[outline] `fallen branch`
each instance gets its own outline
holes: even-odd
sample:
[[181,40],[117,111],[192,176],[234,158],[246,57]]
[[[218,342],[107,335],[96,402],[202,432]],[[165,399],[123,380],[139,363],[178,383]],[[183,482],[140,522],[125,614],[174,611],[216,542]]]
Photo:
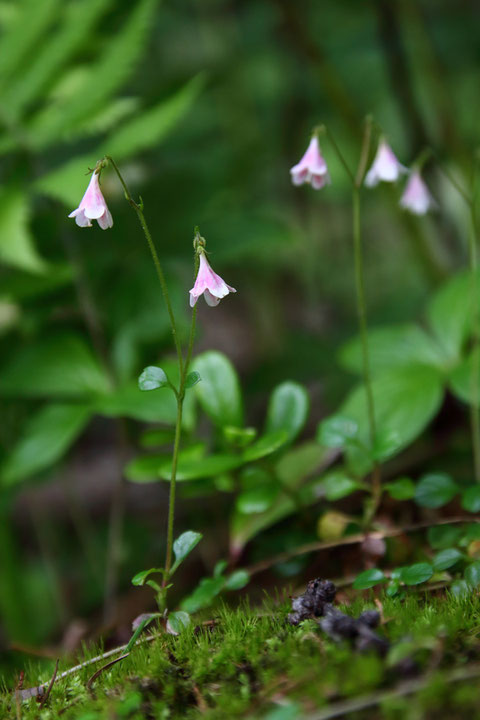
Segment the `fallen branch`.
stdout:
[[[312,552],[326,550],[349,545],[360,544],[365,541],[366,533],[358,533],[338,540],[322,542],[313,542],[302,545],[292,550],[281,553],[273,557],[259,562],[245,569],[251,576],[259,573],[267,569],[276,564],[284,562],[294,557]],[[418,531],[432,527],[450,524],[456,524],[466,522],[480,522],[480,520],[471,517],[459,516],[433,521],[427,521],[400,528],[395,528],[376,531],[368,533],[368,537],[381,538],[397,537],[404,534]]]
[[97,670],[89,679],[86,686],[89,691],[91,692],[92,686],[95,681],[103,672],[105,670],[119,662],[129,656],[131,652],[128,652],[112,660]]

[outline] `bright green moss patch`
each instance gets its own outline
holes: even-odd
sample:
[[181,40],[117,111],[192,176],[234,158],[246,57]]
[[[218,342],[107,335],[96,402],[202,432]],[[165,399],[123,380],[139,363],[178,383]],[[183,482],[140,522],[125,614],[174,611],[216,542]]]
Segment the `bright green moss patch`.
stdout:
[[[338,645],[327,638],[312,619],[295,628],[285,624],[288,607],[274,608],[271,604],[259,611],[245,606],[235,611],[224,607],[215,613],[216,627],[183,633],[180,637],[164,636],[136,647],[130,656],[105,671],[93,684],[91,693],[87,688],[87,681],[103,663],[96,663],[56,683],[46,706],[40,712],[34,699],[21,704],[21,719],[40,718],[87,720],[204,718],[223,720],[227,718],[256,717],[271,720],[292,720],[303,717],[323,718],[341,702],[360,703],[355,718],[405,718],[407,707],[411,717],[421,717],[424,709],[447,718],[447,712],[470,712],[469,718],[479,717],[480,684],[477,679],[461,680],[480,663],[480,601],[477,595],[461,600],[450,597],[434,599],[416,595],[403,600],[383,598],[383,610],[386,622],[381,628],[393,645],[386,660],[372,654],[363,655],[353,652],[348,645]],[[48,680],[53,668],[30,663],[26,668],[25,688]],[[421,672],[414,679],[402,677],[394,665],[405,656],[414,657]],[[0,717],[17,717],[11,693],[4,693],[0,703]],[[366,601],[358,600],[345,610],[355,615],[365,609]],[[414,693],[403,696],[398,689],[419,682]],[[460,672],[455,682],[447,682],[451,672]],[[366,697],[369,706],[362,709],[361,704]],[[60,672],[69,666],[61,663]]]

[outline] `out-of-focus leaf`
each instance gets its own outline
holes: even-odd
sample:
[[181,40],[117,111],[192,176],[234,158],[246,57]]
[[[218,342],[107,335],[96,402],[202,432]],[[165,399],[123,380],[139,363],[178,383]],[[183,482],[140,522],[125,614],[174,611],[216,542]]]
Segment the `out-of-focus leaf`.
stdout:
[[378,584],[385,582],[387,578],[381,570],[374,568],[365,571],[359,574],[354,581],[353,586],[356,589],[367,589],[372,587]]
[[454,545],[459,541],[462,535],[463,531],[461,527],[447,524],[448,525],[443,525],[429,528],[427,532],[428,541],[432,548],[437,549],[444,549]]
[[[431,365],[437,368],[443,367],[446,359],[439,344],[422,329],[414,325],[403,325],[399,326],[392,326],[371,330],[368,334],[370,367],[374,376],[397,367],[408,366],[415,364]],[[362,374],[363,370],[362,350],[360,338],[358,337],[344,345],[340,353],[340,361],[343,367],[357,374]]]
[[[206,457],[195,459],[195,460],[179,458],[176,477],[178,481],[185,481],[212,477],[232,470],[242,465],[243,461],[241,457],[227,454],[214,454]],[[170,481],[171,475],[171,459],[161,465],[158,470],[158,477],[163,480]]]
[[470,587],[475,588],[480,585],[480,562],[473,562],[466,568],[464,576],[465,580]]
[[143,391],[149,391],[162,388],[168,386],[169,382],[167,376],[162,368],[154,366],[149,366],[144,369],[139,377],[138,382],[139,389]]
[[281,384],[275,388],[270,398],[267,413],[265,429],[267,433],[272,433],[276,431],[283,430],[287,433],[289,442],[293,441],[304,427],[308,415],[309,405],[309,397],[307,392],[303,386],[290,380]]
[[[449,379],[449,386],[454,395],[455,395],[464,402],[468,404],[474,404],[474,399],[473,394],[475,390],[473,383],[473,374],[474,356],[471,352],[467,357],[462,360],[453,370],[450,374]],[[480,374],[476,380],[477,386],[476,390],[477,396],[477,400],[476,405],[480,404]]]
[[175,540],[173,544],[173,549],[175,556],[175,561],[170,570],[170,577],[174,573],[181,563],[196,546],[202,538],[202,534],[194,531],[186,531]]
[[459,491],[459,487],[456,484],[447,474],[441,473],[430,473],[422,477],[416,488],[415,496],[415,500],[418,505],[430,508],[437,508],[450,502]]
[[247,571],[243,570],[237,570],[227,577],[225,583],[225,590],[237,590],[241,589],[247,585],[250,580],[250,577]]
[[433,568],[431,564],[427,563],[417,563],[412,565],[401,568],[400,578],[403,583],[407,585],[416,585],[427,581],[433,576]]
[[433,567],[435,572],[443,571],[450,568],[463,558],[463,556],[461,552],[455,548],[446,548],[435,555],[433,561]]
[[5,187],[0,192],[0,262],[32,273],[44,273],[47,269],[47,264],[40,256],[36,250],[29,226],[30,214],[30,209],[27,197],[21,191],[11,187]]
[[175,611],[170,613],[169,613],[167,621],[167,628],[169,631],[173,631],[173,634],[180,634],[188,628],[191,624],[191,619],[189,613],[184,611]]
[[77,396],[94,395],[98,393],[108,393],[110,389],[108,378],[92,354],[90,350],[80,337],[72,336],[61,336],[20,349],[0,372],[0,393],[9,396],[38,397],[52,396]]
[[181,609],[189,613],[193,613],[201,609],[209,606],[222,590],[225,584],[225,578],[221,576],[216,578],[206,578],[202,579],[197,587],[191,595],[183,600],[180,606]]
[[285,429],[280,429],[266,434],[244,450],[242,456],[243,462],[251,462],[270,455],[283,446],[288,441],[289,437]]
[[45,469],[59,460],[79,436],[92,416],[92,410],[89,406],[77,404],[56,404],[46,406],[36,413],[28,422],[20,439],[6,459],[1,469],[0,474],[3,485],[11,485]]
[[476,513],[480,512],[480,487],[477,483],[477,485],[471,487],[462,492],[462,508],[469,512]]
[[255,438],[257,434],[257,429],[252,427],[242,428],[238,428],[231,426],[224,426],[222,429],[223,436],[226,442],[238,448],[243,448],[250,444]]
[[358,434],[358,423],[349,418],[339,415],[335,415],[321,421],[318,427],[318,440],[321,445],[332,448],[343,448],[350,441],[356,438]]
[[450,364],[454,364],[460,356],[461,350],[470,330],[472,319],[472,306],[471,277],[470,273],[461,273],[456,276],[440,289],[433,298],[429,305],[427,313],[430,324]]
[[335,501],[347,496],[357,490],[364,488],[363,484],[354,480],[343,472],[334,470],[325,477],[322,482],[325,490],[325,498],[330,501]]
[[416,489],[414,482],[408,478],[399,478],[398,480],[385,484],[384,486],[392,498],[396,500],[408,500],[414,497]]
[[156,422],[174,425],[176,418],[176,401],[173,393],[169,392],[156,393],[142,392],[135,381],[123,386],[111,393],[103,395],[96,399],[96,408],[98,413],[110,417],[127,417],[145,422]]
[[192,364],[192,369],[198,372],[202,378],[202,382],[197,385],[195,393],[203,409],[218,426],[230,425],[239,427],[243,426],[243,407],[240,386],[237,374],[229,359],[221,353],[216,351],[208,351],[195,358]]
[[253,513],[260,513],[264,512],[270,508],[276,499],[281,489],[272,483],[265,485],[248,489],[242,492],[237,496],[236,503],[236,507],[237,511],[245,515],[249,515]]
[[[443,396],[442,377],[434,368],[423,365],[400,366],[375,379],[372,384],[377,427],[381,427],[384,432],[395,433],[398,439],[393,455],[409,444],[422,432],[439,409]],[[358,423],[363,443],[368,444],[369,425],[365,389],[361,385],[351,393],[339,412],[346,417],[350,417]],[[368,470],[368,467],[351,467],[359,472]],[[347,454],[350,459],[350,451],[348,447]]]

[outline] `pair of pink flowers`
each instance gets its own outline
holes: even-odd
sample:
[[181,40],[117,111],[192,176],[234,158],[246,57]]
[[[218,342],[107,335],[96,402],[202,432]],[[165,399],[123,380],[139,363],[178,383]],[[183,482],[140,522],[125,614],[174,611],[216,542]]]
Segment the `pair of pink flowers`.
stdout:
[[[99,172],[94,171],[86,191],[77,209],[70,213],[68,217],[75,218],[76,224],[82,227],[92,227],[91,220],[96,220],[101,228],[106,229],[113,226],[113,219],[100,188],[99,179]],[[237,292],[234,288],[226,284],[221,277],[212,270],[203,248],[199,248],[199,269],[194,286],[190,291],[190,306],[194,307],[202,293],[208,305],[213,306],[218,305],[221,299],[230,293]]]
[[[310,183],[314,189],[320,189],[330,181],[326,162],[321,153],[318,137],[314,135],[303,157],[290,171],[293,184],[298,185],[305,183]],[[380,140],[375,158],[365,178],[365,186],[374,188],[380,181],[389,182],[396,182],[401,175],[410,173],[410,171],[399,162],[391,149],[384,139]],[[418,169],[413,169],[410,174],[407,184],[400,200],[400,205],[414,214],[423,215],[430,209],[437,207],[436,202],[422,179]]]

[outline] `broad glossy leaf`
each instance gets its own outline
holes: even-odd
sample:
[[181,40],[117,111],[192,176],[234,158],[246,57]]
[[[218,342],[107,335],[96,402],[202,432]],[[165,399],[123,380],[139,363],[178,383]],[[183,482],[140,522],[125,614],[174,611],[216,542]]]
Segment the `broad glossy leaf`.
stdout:
[[195,393],[203,409],[218,426],[230,425],[239,427],[243,426],[243,407],[238,376],[230,360],[220,352],[214,351],[208,351],[195,358],[192,364],[192,369],[200,374],[203,381],[196,386]]
[[251,462],[272,454],[284,445],[290,439],[285,429],[281,429],[279,430],[268,433],[262,437],[245,449],[242,455],[243,462]]
[[332,448],[342,448],[352,440],[358,436],[358,423],[350,418],[340,415],[334,415],[320,422],[318,429],[318,440],[321,445]]
[[172,575],[187,556],[196,546],[202,538],[202,534],[194,531],[186,531],[173,542],[173,551],[175,555],[175,561],[170,570],[170,575]]
[[92,408],[86,405],[76,404],[55,404],[44,407],[30,418],[18,442],[7,456],[0,472],[1,479],[3,485],[11,485],[45,469],[61,459],[82,432],[92,416]]
[[448,569],[454,565],[458,562],[463,558],[463,554],[459,550],[455,548],[448,548],[443,550],[436,554],[433,560],[433,567],[435,572],[443,571]]
[[83,340],[75,336],[63,336],[43,342],[37,342],[18,351],[0,373],[0,393],[9,396],[39,397],[52,396],[81,396],[108,393],[110,389],[108,378]]
[[[396,367],[409,366],[416,364],[430,365],[440,369],[445,363],[445,356],[438,342],[419,327],[415,325],[405,324],[406,325],[390,326],[371,330],[368,334],[370,367],[374,377],[379,374]],[[360,339],[358,337],[344,345],[340,353],[340,362],[343,367],[360,375],[363,371],[362,349]]]
[[356,589],[367,589],[373,587],[378,584],[385,582],[387,578],[385,576],[383,572],[379,569],[374,568],[365,571],[359,574],[354,581],[353,586]]
[[287,381],[276,387],[271,395],[268,407],[265,430],[267,434],[282,430],[286,432],[289,442],[293,441],[298,435],[304,427],[308,415],[309,407],[309,397],[305,388],[301,385],[295,382]]
[[472,316],[471,305],[472,298],[471,285],[471,276],[468,271],[457,275],[442,287],[433,298],[428,307],[427,313],[429,322],[437,339],[450,363],[454,364],[460,356],[462,348],[468,336],[471,325]]
[[459,491],[459,488],[453,480],[446,473],[430,473],[422,477],[416,488],[415,495],[415,502],[419,505],[430,508],[437,508],[450,502]]
[[427,581],[433,576],[433,567],[428,563],[417,563],[412,565],[401,568],[401,573],[400,578],[403,583],[407,585],[416,585]]
[[[400,366],[375,379],[372,384],[375,408],[376,425],[385,432],[395,433],[398,441],[392,455],[397,453],[418,437],[438,411],[443,397],[442,377],[434,368],[423,365]],[[369,429],[366,397],[364,387],[360,386],[349,395],[339,414],[350,417],[359,424],[361,438],[366,445],[369,437]],[[368,466],[352,468],[360,472],[368,470]],[[364,457],[361,464],[365,464]],[[347,453],[350,459],[349,449]]]

